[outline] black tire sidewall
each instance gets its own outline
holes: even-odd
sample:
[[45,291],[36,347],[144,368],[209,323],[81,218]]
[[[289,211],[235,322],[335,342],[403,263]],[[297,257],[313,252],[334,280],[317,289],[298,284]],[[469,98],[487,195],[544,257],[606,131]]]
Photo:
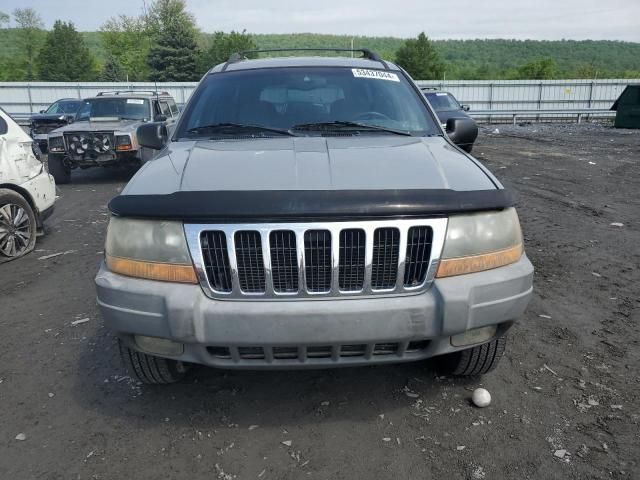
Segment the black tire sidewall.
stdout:
[[56,154],[49,154],[47,158],[48,169],[50,174],[54,177],[55,182],[58,184],[66,184],[70,182],[71,178],[71,169],[65,166],[63,160],[63,156]]

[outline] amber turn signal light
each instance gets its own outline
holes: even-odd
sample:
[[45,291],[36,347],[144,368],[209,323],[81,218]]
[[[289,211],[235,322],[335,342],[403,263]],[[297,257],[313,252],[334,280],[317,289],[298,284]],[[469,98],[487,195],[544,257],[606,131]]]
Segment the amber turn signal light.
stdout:
[[106,266],[111,272],[131,277],[161,281],[197,284],[197,277],[194,268],[190,265],[160,263],[144,261],[134,260],[106,255]]
[[483,271],[501,267],[518,261],[521,257],[523,253],[523,245],[519,244],[509,248],[493,252],[477,255],[445,259],[441,260],[437,272],[436,277],[441,278]]

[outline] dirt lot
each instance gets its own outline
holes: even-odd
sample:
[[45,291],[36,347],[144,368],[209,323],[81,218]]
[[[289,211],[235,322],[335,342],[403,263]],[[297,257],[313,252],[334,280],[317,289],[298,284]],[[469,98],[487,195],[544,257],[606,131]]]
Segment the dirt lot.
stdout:
[[[112,335],[104,329],[94,299],[93,278],[102,254],[108,202],[122,187],[131,173],[91,170],[77,174],[72,185],[62,186],[56,212],[48,222],[49,232],[30,256],[0,266],[0,479],[170,479],[179,478],[348,479],[487,478],[545,479],[640,478],[640,344],[640,133],[593,126],[534,125],[525,127],[485,127],[474,152],[517,194],[528,254],[536,268],[535,295],[524,319],[511,330],[507,355],[496,372],[472,381],[437,376],[431,363],[370,368],[295,372],[227,372],[198,368],[180,385],[154,388],[138,385],[123,372]],[[469,405],[470,390],[482,384],[493,393],[493,405],[481,410]],[[60,251],[66,254],[47,259],[40,258]]]

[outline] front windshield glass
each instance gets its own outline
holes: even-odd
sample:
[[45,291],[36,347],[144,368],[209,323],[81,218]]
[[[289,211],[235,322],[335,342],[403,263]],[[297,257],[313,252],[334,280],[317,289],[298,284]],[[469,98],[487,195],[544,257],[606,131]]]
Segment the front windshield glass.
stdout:
[[439,112],[446,111],[454,111],[462,109],[453,96],[447,93],[443,92],[437,92],[435,93],[431,93],[425,94],[430,104],[435,110]]
[[[182,116],[182,120],[175,135],[176,139],[212,137],[212,130],[206,127],[226,125],[249,125],[266,129],[289,131],[297,135],[308,135],[327,134],[326,127],[345,127],[335,122],[350,122],[348,126],[353,134],[387,134],[394,130],[414,135],[429,135],[438,133],[437,128],[417,93],[400,72],[328,67],[296,67],[292,68],[269,68],[210,74],[194,94]],[[321,132],[312,128],[318,124],[325,124],[325,129]],[[354,124],[376,127],[358,129]]]
[[82,104],[82,102],[78,100],[79,101],[60,101],[56,102],[49,106],[45,113],[54,114],[65,114],[67,113],[72,114],[77,112],[79,108]]
[[84,101],[83,105],[79,111],[77,120],[87,120],[91,118],[110,118],[139,120],[149,120],[150,114],[149,102],[147,99],[129,98],[93,98]]

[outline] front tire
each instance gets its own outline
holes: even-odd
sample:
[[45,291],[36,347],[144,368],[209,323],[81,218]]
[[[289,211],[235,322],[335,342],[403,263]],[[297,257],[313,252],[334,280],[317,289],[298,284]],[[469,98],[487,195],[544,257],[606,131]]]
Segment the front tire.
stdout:
[[126,347],[119,338],[119,347],[122,360],[130,375],[142,382],[146,384],[168,384],[175,383],[183,379],[186,373],[187,369],[183,363],[178,361],[154,356],[137,351]]
[[11,259],[17,258],[30,252],[34,248],[36,239],[37,227],[36,217],[33,210],[27,200],[15,191],[7,189],[0,189],[0,257],[7,257]]
[[441,365],[443,369],[447,373],[458,376],[473,376],[482,375],[495,369],[504,354],[506,343],[506,337],[502,336],[487,343],[442,356]]
[[53,154],[49,154],[47,159],[49,172],[54,178],[56,184],[66,184],[70,183],[71,179],[71,169],[64,164],[64,157],[61,155]]

